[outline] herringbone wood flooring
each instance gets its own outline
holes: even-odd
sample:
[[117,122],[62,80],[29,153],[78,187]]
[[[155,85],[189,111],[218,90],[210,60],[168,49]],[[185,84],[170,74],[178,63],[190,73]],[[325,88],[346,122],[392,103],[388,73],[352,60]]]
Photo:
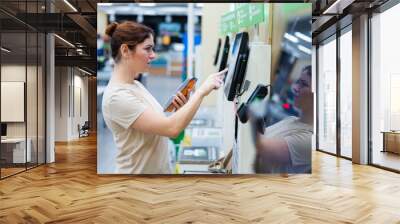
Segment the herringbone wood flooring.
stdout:
[[90,137],[67,144],[56,144],[56,163],[36,168],[4,180],[0,181],[0,223],[178,223],[400,223],[400,175],[368,166],[352,165],[350,161],[336,158],[316,151],[313,155],[313,175],[293,175],[288,177],[274,176],[239,176],[213,177],[193,176],[187,177],[165,176],[100,176],[96,174],[96,138]]

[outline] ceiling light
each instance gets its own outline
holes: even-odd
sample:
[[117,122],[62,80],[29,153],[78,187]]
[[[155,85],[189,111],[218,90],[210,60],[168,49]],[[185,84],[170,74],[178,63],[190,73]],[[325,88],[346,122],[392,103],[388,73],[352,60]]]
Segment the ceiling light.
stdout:
[[324,11],[322,14],[326,15],[329,14],[342,14],[344,9],[346,8],[354,2],[356,1],[354,0],[337,0],[325,10]]
[[294,36],[290,34],[286,33],[284,34],[284,38],[285,38],[295,43],[298,43],[298,38],[297,38]]
[[82,48],[84,47],[83,43],[78,42],[74,42],[76,43],[72,43],[77,47]]
[[92,74],[87,71],[82,69],[78,67],[78,71],[79,70],[82,72],[91,76]]
[[302,45],[298,45],[298,49],[304,52],[305,53],[309,54],[310,56],[311,54],[311,50],[309,48],[305,47]]
[[296,36],[303,40],[307,42],[310,42],[311,44],[312,40],[309,36],[302,34],[304,33],[299,32],[295,32],[295,36]]
[[326,14],[330,12],[333,8],[337,6],[337,5],[340,1],[341,0],[336,0],[333,4],[326,9],[322,14]]
[[144,7],[152,7],[156,6],[156,3],[139,3],[139,6]]
[[83,50],[79,48],[77,49],[76,50],[76,51],[79,55],[83,55]]
[[114,4],[112,3],[96,3],[100,6],[111,6]]
[[65,39],[60,36],[56,34],[53,35],[68,45],[73,48],[75,48],[75,45],[74,45]]
[[10,53],[12,51],[6,48],[2,47],[0,49],[5,52],[8,53]]
[[67,1],[69,0],[64,0],[64,1],[73,11],[78,12],[78,10],[69,2]]

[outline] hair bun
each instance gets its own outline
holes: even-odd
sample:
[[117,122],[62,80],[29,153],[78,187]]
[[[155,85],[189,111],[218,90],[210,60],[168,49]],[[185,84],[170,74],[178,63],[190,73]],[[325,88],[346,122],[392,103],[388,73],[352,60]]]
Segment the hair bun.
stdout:
[[118,25],[118,23],[114,22],[112,22],[112,23],[108,25],[105,32],[108,36],[112,37],[112,36],[116,29]]

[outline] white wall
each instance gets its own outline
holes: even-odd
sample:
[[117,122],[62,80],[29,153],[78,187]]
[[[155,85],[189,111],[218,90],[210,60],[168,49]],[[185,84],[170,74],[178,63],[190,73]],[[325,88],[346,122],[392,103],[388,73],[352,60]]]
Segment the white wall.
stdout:
[[[230,8],[233,8],[233,4],[229,3],[206,3],[203,8],[202,23],[202,41],[199,54],[202,59],[201,61],[196,61],[201,69],[196,69],[198,76],[200,85],[208,75],[218,71],[218,67],[214,66],[213,63],[218,42],[218,38],[222,38],[222,48],[225,37],[220,36],[219,28],[219,22],[222,15],[229,12]],[[211,92],[203,101],[202,106],[216,107],[215,126],[223,128],[222,134],[223,142],[221,150],[222,150],[223,154],[226,154],[232,149],[234,140],[234,121],[235,117],[234,112],[234,104],[225,100],[222,86],[219,90]]]
[[[36,74],[36,67],[30,66],[25,67],[25,65],[21,65],[13,64],[15,65],[10,64],[12,65],[2,65],[1,68],[1,81],[9,81],[26,82],[25,78],[26,74],[26,70],[27,68],[28,74],[31,74],[34,69]],[[7,122],[7,136],[10,137],[25,137],[25,130],[26,122]],[[31,102],[33,97],[36,97],[36,88],[34,93],[30,93],[29,90],[27,94],[28,100],[27,98],[28,103]],[[27,115],[28,119],[29,123],[33,119],[29,113]],[[1,108],[1,110],[6,110],[10,108],[8,108]],[[28,128],[29,128],[33,125],[29,125]],[[34,118],[36,119],[36,113]]]
[[[88,119],[88,78],[83,76],[83,73],[76,69],[69,67],[56,67],[56,75],[55,108],[56,131],[55,136],[55,141],[67,141],[79,138],[78,137],[78,124],[83,125]],[[79,112],[81,108],[82,113]]]
[[[22,82],[26,83],[25,77],[26,73],[26,69],[25,65],[19,65],[15,64],[17,65],[2,65],[1,68],[1,81],[4,82]],[[19,137],[24,137],[25,135],[25,126],[24,122],[10,122],[12,123],[8,123],[8,128],[7,126],[8,132],[8,136]],[[2,110],[9,110],[9,108],[1,108],[3,114],[5,112]],[[28,66],[28,70],[32,70],[32,67]],[[2,98],[4,97],[6,96],[2,96]],[[24,110],[24,108],[21,109]]]
[[67,74],[68,74],[68,67],[55,67],[56,74],[55,79],[55,87],[56,85],[55,92],[55,122],[56,126],[55,131],[55,141],[67,141],[67,121],[66,117],[69,117],[68,110],[68,103],[69,97],[64,97],[68,95],[68,87],[69,83]]
[[[39,152],[39,163],[44,163],[44,152],[45,148],[44,135],[45,134],[44,127],[45,123],[44,118],[44,98],[45,100],[43,81],[44,75],[41,67],[32,66],[23,64],[5,64],[1,66],[2,82],[24,82],[26,86],[26,107],[25,104],[24,96],[21,97],[23,101],[18,109],[10,107],[4,107],[3,102],[2,103],[3,107],[1,108],[2,112],[13,113],[17,113],[17,109],[23,118],[26,110],[26,121],[18,122],[7,122],[7,137],[11,138],[16,137],[18,138],[27,136],[31,144],[29,147],[31,148],[33,161],[36,161],[36,153]],[[24,95],[24,89],[20,89],[19,93]],[[1,96],[4,97],[8,98],[7,94]],[[3,94],[4,89],[2,89],[2,93]]]
[[[229,11],[230,5],[234,5],[229,3],[207,3],[209,4],[204,4],[203,11],[201,28],[202,32],[201,55],[202,60],[201,63],[201,72],[199,79],[201,83],[209,74],[215,73],[218,70],[213,64],[214,59],[219,37],[220,37],[219,27],[219,23],[221,16]],[[218,92],[214,91],[203,100],[202,106],[215,106],[218,98]]]
[[[4,81],[20,81],[25,82],[25,73],[26,73],[25,69],[25,65],[2,65],[1,68],[1,80]],[[29,65],[28,68],[29,70]]]
[[77,71],[75,70],[75,79],[74,84],[75,86],[80,88],[81,90],[82,115],[76,117],[79,117],[81,123],[88,120],[88,77],[86,76],[81,76],[84,74],[79,72],[80,73],[76,74]]
[[78,132],[78,127],[77,129],[78,123],[81,127],[83,125],[85,121],[88,121],[88,79],[89,78],[81,76],[84,74],[77,70],[74,70],[74,80],[73,84],[74,88],[73,94],[75,95],[71,97],[74,99],[73,105],[74,105],[73,111],[74,110],[72,122],[71,128],[72,127],[71,133],[72,138],[77,138],[79,133]]
[[1,109],[2,107],[1,114],[1,122],[24,122],[25,118],[24,117],[25,86],[25,82],[7,82],[1,81]]

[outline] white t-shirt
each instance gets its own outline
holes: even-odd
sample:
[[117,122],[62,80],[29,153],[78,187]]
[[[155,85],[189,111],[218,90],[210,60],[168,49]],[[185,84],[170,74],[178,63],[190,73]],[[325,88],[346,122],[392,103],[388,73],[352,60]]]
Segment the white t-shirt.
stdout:
[[284,167],[280,167],[276,169],[272,169],[271,172],[303,173],[311,173],[311,156],[312,140],[313,128],[312,126],[299,121],[299,118],[290,116],[277,123],[266,128],[264,136],[268,138],[275,138],[284,139],[288,146],[291,161],[291,165]]
[[110,128],[118,150],[116,160],[116,173],[123,174],[169,174],[172,170],[170,164],[170,156],[168,150],[168,139],[162,136],[144,133],[134,129],[131,126],[133,123],[147,107],[151,107],[155,111],[163,114],[163,109],[153,96],[150,94],[140,82],[134,80],[134,84],[121,84],[109,83],[104,92],[102,106],[103,115],[106,125]]

